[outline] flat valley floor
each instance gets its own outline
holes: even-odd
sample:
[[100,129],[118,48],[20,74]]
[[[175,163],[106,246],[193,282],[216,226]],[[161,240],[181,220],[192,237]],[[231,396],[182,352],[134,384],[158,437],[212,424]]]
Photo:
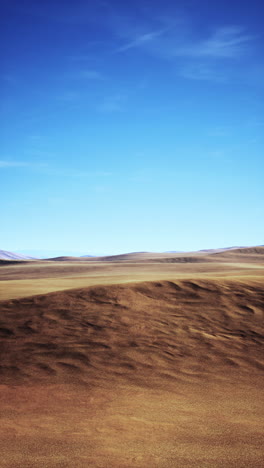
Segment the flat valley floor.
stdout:
[[186,254],[134,254],[96,259],[61,258],[56,260],[22,262],[0,261],[0,378],[1,419],[0,426],[0,466],[11,468],[61,467],[84,468],[195,468],[259,468],[264,466],[263,391],[263,375],[264,247]]

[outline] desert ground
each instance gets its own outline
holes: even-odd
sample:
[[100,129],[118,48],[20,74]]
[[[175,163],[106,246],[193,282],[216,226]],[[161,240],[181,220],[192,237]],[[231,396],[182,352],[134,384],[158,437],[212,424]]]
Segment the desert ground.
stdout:
[[263,376],[264,246],[226,250],[162,254],[138,253],[107,257],[84,258],[62,257],[57,259],[22,261],[0,260],[0,388],[1,410],[0,437],[0,466],[11,468],[61,467],[84,468],[195,468],[259,468],[264,466],[263,391]]

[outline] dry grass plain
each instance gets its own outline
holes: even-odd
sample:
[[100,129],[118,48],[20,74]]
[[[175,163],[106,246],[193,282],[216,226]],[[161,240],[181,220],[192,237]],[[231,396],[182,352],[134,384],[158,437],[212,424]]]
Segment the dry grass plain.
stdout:
[[3,262],[0,266],[0,320],[1,352],[0,373],[1,422],[0,429],[1,467],[146,468],[169,468],[262,467],[264,463],[263,444],[263,373],[264,247],[192,254],[135,254],[97,259],[78,260],[69,258],[38,262]]

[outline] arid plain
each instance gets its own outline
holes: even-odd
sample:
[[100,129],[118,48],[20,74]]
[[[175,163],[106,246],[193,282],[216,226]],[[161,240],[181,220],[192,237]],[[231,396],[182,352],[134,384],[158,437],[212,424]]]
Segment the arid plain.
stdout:
[[264,246],[226,250],[161,254],[139,253],[97,258],[60,258],[42,261],[0,261],[0,320],[1,352],[0,373],[1,422],[0,429],[1,467],[147,468],[171,468],[260,467],[264,466],[263,393],[263,376]]

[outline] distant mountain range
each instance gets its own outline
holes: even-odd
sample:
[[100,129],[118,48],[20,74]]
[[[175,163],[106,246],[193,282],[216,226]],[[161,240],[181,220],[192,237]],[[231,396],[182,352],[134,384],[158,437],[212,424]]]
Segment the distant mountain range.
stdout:
[[94,255],[82,255],[81,258],[94,257]]
[[229,247],[214,249],[203,249],[198,251],[201,252],[208,253],[213,252],[221,252],[225,251],[239,249],[243,249],[247,247],[241,246],[232,246],[234,247]]
[[177,253],[181,257],[185,254],[190,256],[190,254],[202,255],[203,254],[213,255],[226,254],[230,251],[230,254],[242,253],[247,254],[263,254],[264,250],[263,246],[257,246],[253,247],[230,247],[214,249],[206,249],[195,252],[185,252],[173,251],[160,253],[150,252],[133,252],[124,254],[103,256],[91,255],[74,256],[66,255],[59,256],[57,255],[53,255],[40,258],[8,251],[0,250],[0,261],[14,261],[37,260],[69,261],[79,260],[104,261],[132,261],[140,259],[143,260],[148,260],[153,257],[153,260],[163,256],[167,256],[171,253],[174,257]]
[[[24,250],[20,248],[18,253],[27,257],[29,257],[39,259],[55,258],[56,257],[62,256],[81,257],[82,255],[86,255],[86,251],[72,250],[51,249],[47,249],[43,248],[44,249],[28,249]],[[96,255],[96,252],[95,254],[92,255]]]
[[[0,250],[0,260],[8,260],[12,261],[17,260],[15,261],[30,260],[38,260],[42,259],[55,258],[59,256],[55,254],[52,255],[52,252],[48,251],[47,251],[45,256],[45,251],[41,251],[42,255],[38,255],[32,256],[20,253],[10,252],[11,251]],[[75,258],[90,258],[95,256],[93,255],[82,255],[84,256],[75,255]],[[74,257],[74,255],[71,256]]]
[[5,260],[30,260],[35,258],[28,256],[11,252],[2,250],[0,250],[0,259]]

